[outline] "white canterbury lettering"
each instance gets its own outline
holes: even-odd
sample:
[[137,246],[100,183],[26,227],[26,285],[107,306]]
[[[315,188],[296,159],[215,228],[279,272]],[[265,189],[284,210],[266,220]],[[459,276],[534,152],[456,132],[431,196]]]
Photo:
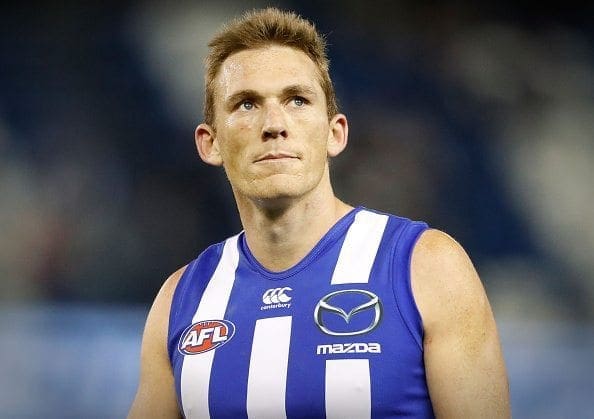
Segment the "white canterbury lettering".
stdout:
[[346,343],[342,344],[326,344],[318,345],[316,351],[316,355],[338,354],[353,353],[381,353],[381,345],[378,343]]
[[261,306],[260,309],[261,311],[267,310],[279,308],[289,308],[291,305],[291,303],[281,303],[277,304],[274,304]]

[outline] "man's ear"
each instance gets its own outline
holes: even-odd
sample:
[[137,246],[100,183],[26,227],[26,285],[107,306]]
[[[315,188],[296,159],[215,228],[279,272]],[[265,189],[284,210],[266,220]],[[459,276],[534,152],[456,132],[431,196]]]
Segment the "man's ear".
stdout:
[[202,160],[208,164],[215,166],[221,166],[223,162],[219,150],[215,130],[209,125],[203,123],[198,125],[195,131],[195,141],[198,152]]
[[330,122],[330,129],[327,146],[327,153],[329,157],[334,157],[341,153],[346,148],[348,140],[348,122],[346,116],[342,114],[336,114]]

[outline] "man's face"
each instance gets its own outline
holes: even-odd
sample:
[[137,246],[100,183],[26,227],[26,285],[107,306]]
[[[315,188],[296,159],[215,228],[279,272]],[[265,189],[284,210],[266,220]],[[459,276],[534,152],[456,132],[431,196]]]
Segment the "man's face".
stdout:
[[283,199],[302,196],[318,186],[327,168],[328,144],[332,135],[326,109],[326,98],[320,85],[317,67],[306,54],[296,49],[280,46],[269,46],[259,49],[245,50],[232,55],[225,60],[215,81],[215,128],[213,146],[218,152],[235,194],[257,200]]

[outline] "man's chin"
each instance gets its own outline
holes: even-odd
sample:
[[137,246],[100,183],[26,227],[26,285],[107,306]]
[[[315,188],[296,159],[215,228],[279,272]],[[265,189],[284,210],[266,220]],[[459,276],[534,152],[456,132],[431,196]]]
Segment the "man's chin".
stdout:
[[270,176],[253,183],[253,198],[260,200],[269,200],[273,201],[278,200],[282,200],[295,198],[301,195],[305,192],[305,186],[303,183],[303,177],[301,176],[282,174],[277,174],[279,175]]
[[309,184],[312,182],[304,182],[303,176],[279,175],[275,175],[264,179],[260,179],[245,185],[245,189],[236,191],[241,196],[251,201],[260,208],[273,209],[280,209],[288,206],[295,202],[304,198],[316,186]]
[[269,193],[252,198],[253,202],[255,202],[258,207],[270,210],[279,209],[285,208],[289,206],[294,202],[299,199],[300,195],[291,194],[286,192],[280,193]]

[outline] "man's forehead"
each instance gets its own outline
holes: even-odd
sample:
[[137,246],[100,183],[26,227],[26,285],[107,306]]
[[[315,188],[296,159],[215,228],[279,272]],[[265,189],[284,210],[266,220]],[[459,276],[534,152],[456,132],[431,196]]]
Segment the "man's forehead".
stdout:
[[315,91],[321,91],[319,70],[313,61],[302,51],[289,47],[275,45],[263,48],[244,50],[231,55],[223,62],[216,81],[217,89],[224,97],[230,95],[239,90],[283,89],[290,85],[299,85],[306,86]]

